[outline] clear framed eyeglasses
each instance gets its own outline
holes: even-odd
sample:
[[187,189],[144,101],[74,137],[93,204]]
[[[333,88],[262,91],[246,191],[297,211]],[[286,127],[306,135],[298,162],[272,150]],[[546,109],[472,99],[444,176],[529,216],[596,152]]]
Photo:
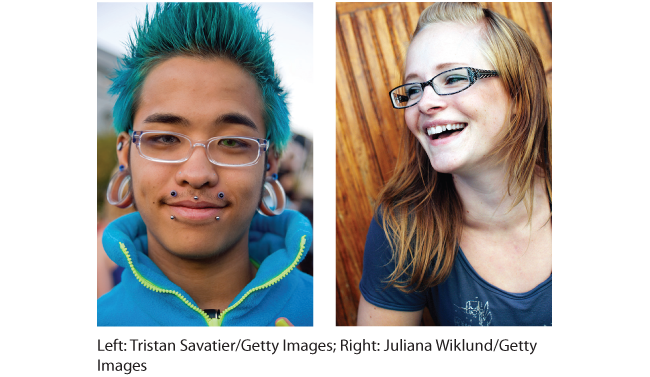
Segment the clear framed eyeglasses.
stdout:
[[486,70],[469,67],[460,67],[441,72],[437,75],[428,81],[419,83],[409,83],[396,87],[389,92],[393,107],[397,109],[407,108],[417,104],[422,97],[425,88],[430,85],[437,94],[441,96],[455,94],[467,89],[480,79],[489,77],[498,76],[498,72],[493,70]]
[[269,145],[268,140],[245,137],[233,136],[214,137],[207,140],[195,142],[185,135],[179,133],[162,131],[133,131],[132,140],[142,157],[149,160],[166,163],[179,163],[187,161],[190,157],[195,147],[204,147],[209,161],[216,165],[223,166],[250,166],[257,163],[262,152],[266,152]]

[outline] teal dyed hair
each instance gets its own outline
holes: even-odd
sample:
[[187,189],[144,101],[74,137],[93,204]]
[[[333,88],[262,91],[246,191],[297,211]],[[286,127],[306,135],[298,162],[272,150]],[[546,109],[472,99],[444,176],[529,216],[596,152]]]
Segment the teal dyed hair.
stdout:
[[148,73],[158,64],[172,57],[179,56],[217,57],[230,59],[252,75],[258,84],[262,94],[265,108],[264,120],[267,132],[266,138],[272,143],[277,153],[283,151],[287,144],[290,134],[286,91],[281,87],[279,78],[275,71],[270,43],[271,35],[269,31],[262,31],[260,27],[257,7],[235,3],[167,3],[157,4],[154,15],[150,18],[148,7],[143,21],[137,23],[127,44],[127,52],[116,71],[109,93],[118,96],[113,112],[116,133],[133,131],[133,118],[138,106],[140,90]]

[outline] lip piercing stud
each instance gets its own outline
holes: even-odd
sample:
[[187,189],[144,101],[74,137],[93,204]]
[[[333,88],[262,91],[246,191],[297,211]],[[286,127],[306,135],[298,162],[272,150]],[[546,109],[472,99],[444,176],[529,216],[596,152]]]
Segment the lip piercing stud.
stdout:
[[218,215],[216,218],[217,221],[221,219],[220,218]]
[[177,192],[174,190],[171,191],[171,196],[174,197],[178,196],[177,195]]
[[225,196],[223,192],[219,192],[218,197],[220,198],[224,198],[224,196]]
[[199,199],[198,196],[194,196],[194,199],[197,200]]
[[171,219],[172,220],[176,219],[175,218],[172,214]]

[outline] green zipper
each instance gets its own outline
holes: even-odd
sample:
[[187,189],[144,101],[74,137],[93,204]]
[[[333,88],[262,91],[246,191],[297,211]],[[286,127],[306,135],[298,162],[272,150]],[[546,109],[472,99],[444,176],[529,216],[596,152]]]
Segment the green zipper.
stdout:
[[301,238],[299,251],[294,260],[289,266],[278,275],[276,277],[272,278],[265,283],[261,285],[251,289],[242,296],[237,302],[226,309],[222,312],[219,320],[218,321],[218,326],[220,326],[224,319],[227,313],[234,309],[239,305],[252,293],[259,290],[267,288],[278,282],[290,273],[298,264],[304,251],[305,247],[306,239],[306,235],[303,235]]
[[304,251],[306,240],[306,235],[302,235],[301,239],[299,252],[291,264],[279,274],[262,285],[252,288],[247,292],[234,304],[224,310],[218,318],[211,318],[202,310],[193,304],[181,294],[177,291],[161,288],[144,277],[141,274],[134,266],[130,254],[123,243],[119,242],[120,248],[124,254],[135,277],[143,286],[155,292],[172,294],[178,298],[193,310],[202,316],[208,326],[221,326],[225,315],[242,303],[250,294],[256,291],[267,288],[278,282],[286,276],[297,266]]

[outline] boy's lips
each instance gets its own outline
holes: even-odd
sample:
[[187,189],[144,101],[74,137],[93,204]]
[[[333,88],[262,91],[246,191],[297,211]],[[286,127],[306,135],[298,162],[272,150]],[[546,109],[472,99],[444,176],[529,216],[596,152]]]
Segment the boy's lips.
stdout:
[[172,215],[177,219],[183,219],[199,221],[209,219],[213,220],[222,214],[226,204],[220,204],[202,201],[196,202],[186,200],[172,203],[167,203],[170,207]]
[[225,203],[219,204],[210,202],[202,201],[197,201],[185,200],[183,201],[167,203],[169,205],[175,207],[185,207],[194,209],[217,208],[221,208],[225,207]]

